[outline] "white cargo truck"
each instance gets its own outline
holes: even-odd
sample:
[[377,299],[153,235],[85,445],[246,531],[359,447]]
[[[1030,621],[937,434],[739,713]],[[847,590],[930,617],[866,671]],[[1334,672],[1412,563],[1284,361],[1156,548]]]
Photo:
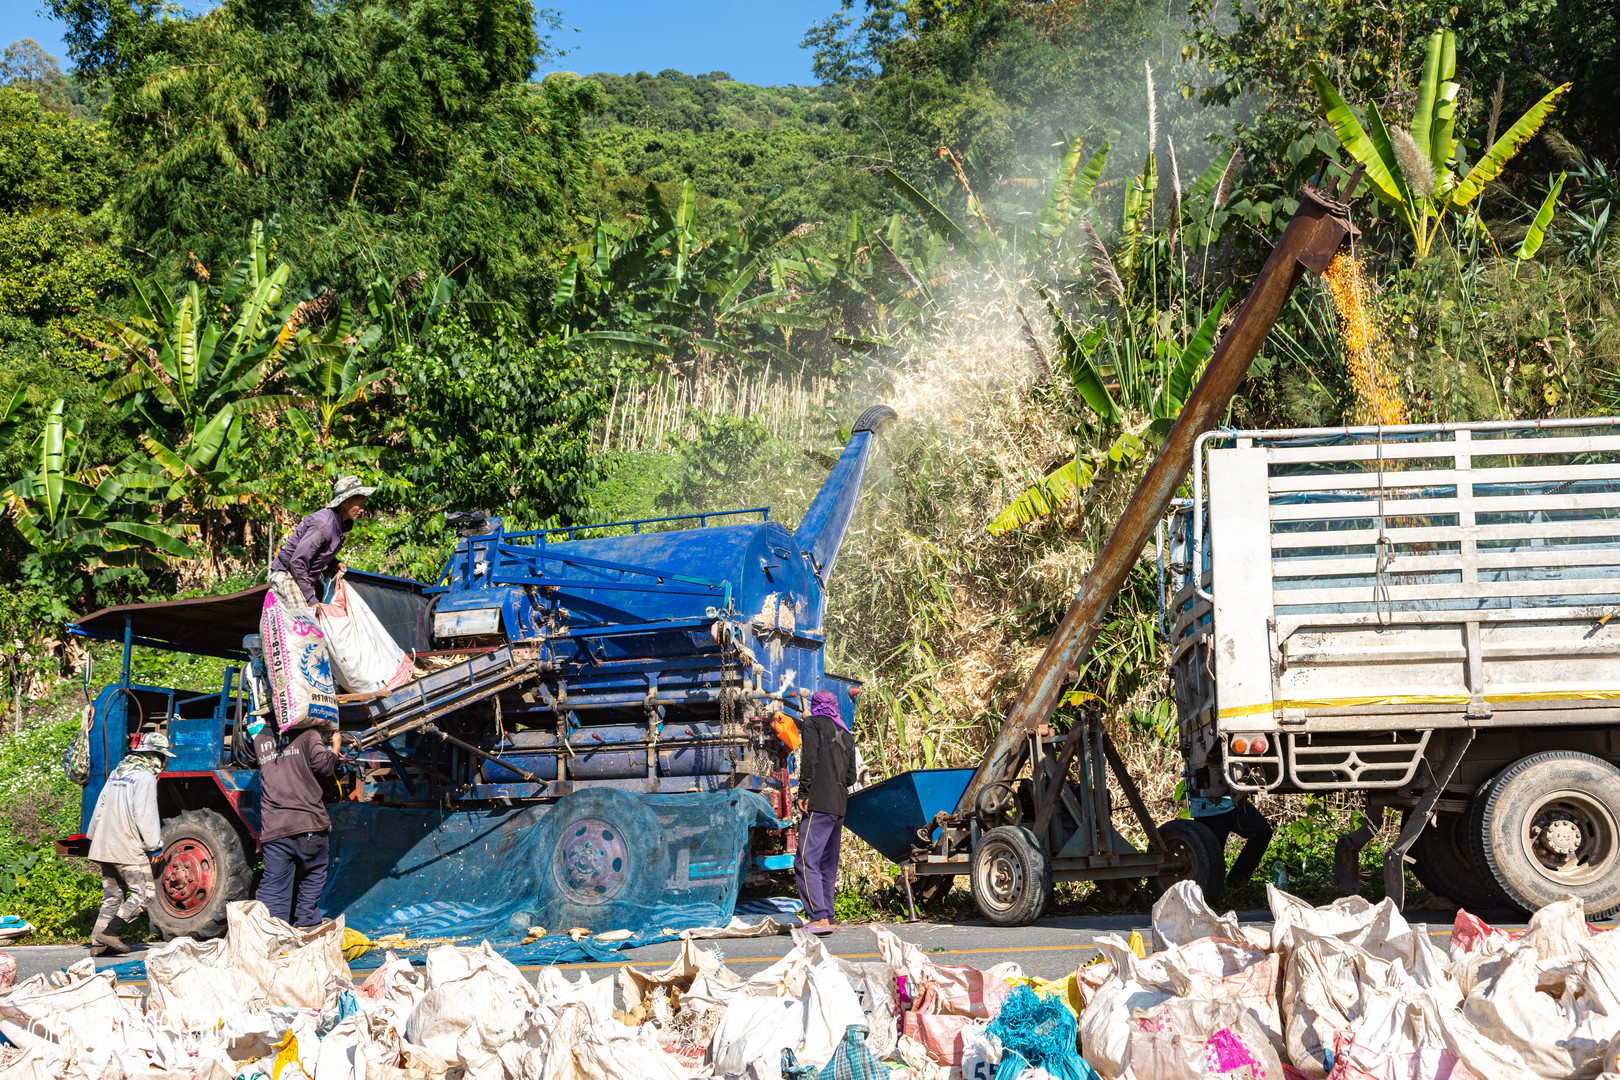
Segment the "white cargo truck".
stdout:
[[[1206,433],[1199,441],[1190,497],[1171,512],[1160,572],[1189,795],[1362,792],[1374,821],[1389,807],[1405,813],[1405,825],[1385,861],[1386,887],[1400,901],[1403,858],[1425,886],[1466,906],[1535,909],[1571,893],[1581,897],[1592,917],[1620,910],[1620,527],[1620,418],[1540,422]],[[1340,885],[1353,886],[1353,852],[1371,836],[1364,828],[1341,840]]]

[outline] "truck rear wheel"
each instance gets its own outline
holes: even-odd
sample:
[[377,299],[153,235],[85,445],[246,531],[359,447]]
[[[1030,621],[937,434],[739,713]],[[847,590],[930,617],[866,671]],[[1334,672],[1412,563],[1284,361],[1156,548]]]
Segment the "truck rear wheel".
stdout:
[[1477,844],[1483,866],[1513,905],[1531,913],[1572,893],[1582,900],[1589,917],[1602,917],[1620,909],[1620,769],[1600,758],[1573,751],[1553,751],[1528,756],[1507,767],[1481,789],[1471,810],[1472,842]]
[[1450,899],[1461,907],[1472,910],[1510,906],[1483,866],[1474,861],[1468,846],[1468,819],[1466,814],[1439,814],[1420,834],[1411,851],[1414,860],[1413,873],[1426,889]]
[[150,926],[165,941],[181,937],[205,939],[224,935],[228,903],[247,898],[252,874],[241,838],[233,826],[218,812],[206,809],[183,812],[162,822],[163,862],[156,884],[156,896],[147,913]]
[[1192,819],[1175,819],[1157,826],[1167,849],[1167,868],[1165,872],[1148,880],[1154,896],[1160,896],[1178,881],[1190,879],[1199,885],[1207,903],[1213,906],[1219,900],[1224,888],[1226,871],[1224,854],[1214,833],[1207,825]]
[[1038,919],[1050,902],[1053,892],[1053,878],[1047,854],[1030,830],[1021,826],[1009,826],[993,828],[982,835],[972,854],[971,887],[974,901],[988,922],[997,926],[1025,926]]

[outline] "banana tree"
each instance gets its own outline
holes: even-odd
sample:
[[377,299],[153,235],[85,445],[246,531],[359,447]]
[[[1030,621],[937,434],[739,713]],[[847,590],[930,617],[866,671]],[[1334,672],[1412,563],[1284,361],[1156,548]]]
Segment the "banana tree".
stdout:
[[1224,292],[1186,341],[1178,346],[1171,338],[1159,338],[1154,353],[1158,361],[1152,368],[1124,371],[1112,365],[1094,363],[1092,357],[1108,333],[1102,320],[1077,335],[1051,295],[1042,293],[1054,324],[1063,366],[1086,403],[1104,424],[1116,425],[1124,420],[1127,410],[1116,403],[1106,381],[1113,377],[1131,412],[1145,411],[1150,419],[1145,432],[1119,431],[1103,449],[1091,451],[1077,450],[1074,458],[1032,483],[986,527],[992,535],[1019,528],[1053,512],[1072,499],[1081,499],[1087,487],[1106,470],[1125,470],[1141,458],[1149,445],[1144,436],[1162,438],[1179,414],[1212,353],[1219,321],[1231,294]]
[[31,574],[45,581],[59,581],[66,575],[87,571],[104,581],[135,566],[159,565],[172,557],[186,558],[195,554],[177,527],[163,523],[160,482],[137,456],[112,466],[89,467],[84,460],[83,421],[66,415],[64,401],[58,398],[45,414],[37,439],[34,467],[0,493],[13,525],[34,550],[29,557]]
[[1559,97],[1571,88],[1568,82],[1553,89],[1506,129],[1471,168],[1466,165],[1455,132],[1457,96],[1455,38],[1451,30],[1437,30],[1429,38],[1414,111],[1407,129],[1389,124],[1375,103],[1367,104],[1365,125],[1314,62],[1310,71],[1326,117],[1347,153],[1362,165],[1377,197],[1407,223],[1419,258],[1427,256],[1448,215],[1469,215],[1486,185],[1496,178],[1523,144],[1536,133],[1553,110]]
[[785,263],[788,248],[802,238],[801,229],[783,230],[768,217],[768,204],[711,239],[702,240],[695,224],[695,186],[687,181],[672,211],[655,185],[649,184],[644,196],[648,219],[633,229],[595,221],[592,238],[571,250],[562,272],[551,313],[573,341],[619,351],[702,361],[714,356],[764,355],[796,363],[790,347],[795,329],[825,329],[828,320],[821,305],[786,279],[804,260]]
[[[285,411],[284,418],[305,446],[304,460],[329,472],[332,465],[357,465],[377,459],[378,448],[340,437],[338,430],[353,419],[350,409],[383,393],[391,369],[371,366],[370,355],[378,342],[400,333],[403,341],[430,328],[448,297],[448,291],[437,287],[423,303],[417,305],[414,315],[399,298],[399,290],[379,281],[381,303],[374,292],[373,311],[384,310],[384,318],[357,328],[349,305],[346,301],[323,331],[301,342],[282,376],[298,406]],[[445,299],[433,299],[442,292]]]
[[226,404],[233,405],[235,415],[291,404],[290,396],[265,394],[265,389],[291,355],[295,337],[319,301],[280,306],[290,269],[284,262],[271,267],[262,223],[255,222],[250,232],[247,255],[236,263],[224,286],[216,291],[207,281],[192,280],[171,297],[156,280],[133,282],[133,314],[125,321],[105,320],[112,337],[105,344],[116,368],[124,372],[103,385],[103,400],[109,404],[123,403],[126,415],[139,414],[151,429],[193,435],[208,426]]

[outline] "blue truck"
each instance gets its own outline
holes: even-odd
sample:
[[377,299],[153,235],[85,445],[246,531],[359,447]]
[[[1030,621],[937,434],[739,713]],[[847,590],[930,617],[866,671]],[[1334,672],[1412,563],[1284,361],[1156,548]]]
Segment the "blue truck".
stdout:
[[[459,540],[434,583],[349,571],[347,579],[418,666],[419,677],[383,697],[340,696],[340,725],[352,759],[329,796],[389,806],[470,808],[561,801],[583,791],[654,795],[745,789],[765,795],[782,818],[790,816],[793,723],[807,712],[812,692],[830,690],[849,719],[860,685],[824,670],[826,590],[860,493],[876,434],[896,413],[878,405],[861,414],[841,455],[794,531],[771,519],[769,507],[511,533],[499,518],[478,513],[453,514]],[[164,731],[177,755],[158,781],[165,857],[149,922],[163,938],[216,936],[224,931],[226,904],[250,895],[259,826],[259,780],[246,727],[268,710],[257,634],[266,585],[225,596],[125,605],[103,609],[70,624],[70,633],[123,643],[121,676],[94,696],[90,735],[90,778],[83,795],[80,834],[57,843],[63,854],[84,854],[83,832],[108,773],[146,731]],[[209,688],[145,686],[131,679],[136,647],[224,659],[223,681]],[[792,867],[787,830],[757,829],[745,869],[756,878]]]

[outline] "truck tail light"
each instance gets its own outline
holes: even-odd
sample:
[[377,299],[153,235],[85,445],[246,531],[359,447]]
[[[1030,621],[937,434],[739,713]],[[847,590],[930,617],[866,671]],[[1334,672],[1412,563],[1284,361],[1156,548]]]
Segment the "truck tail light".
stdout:
[[1270,744],[1268,739],[1263,733],[1250,736],[1239,735],[1233,737],[1230,744],[1232,752],[1237,755],[1261,755],[1267,753],[1270,748]]

